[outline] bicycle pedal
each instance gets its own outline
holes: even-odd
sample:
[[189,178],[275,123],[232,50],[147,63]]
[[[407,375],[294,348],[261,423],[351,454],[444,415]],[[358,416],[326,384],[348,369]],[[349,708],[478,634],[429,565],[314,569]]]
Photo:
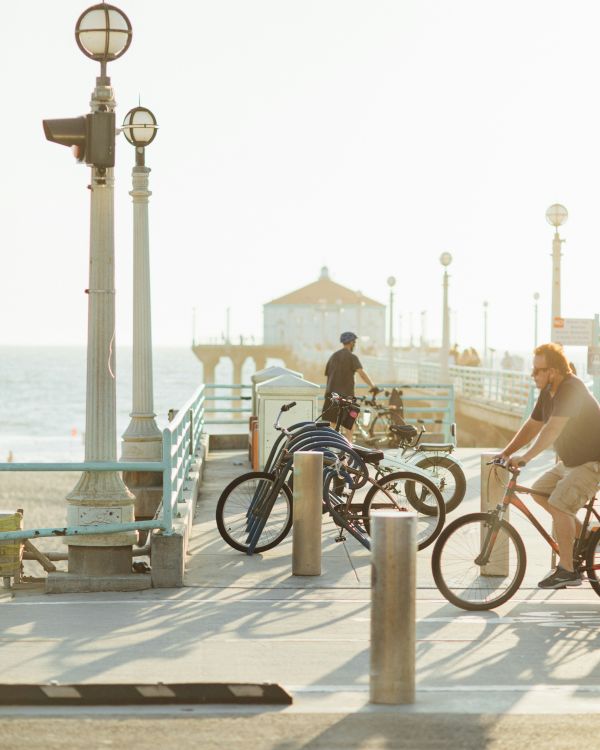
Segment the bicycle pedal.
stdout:
[[335,538],[335,542],[343,542],[347,540],[346,536],[340,535]]

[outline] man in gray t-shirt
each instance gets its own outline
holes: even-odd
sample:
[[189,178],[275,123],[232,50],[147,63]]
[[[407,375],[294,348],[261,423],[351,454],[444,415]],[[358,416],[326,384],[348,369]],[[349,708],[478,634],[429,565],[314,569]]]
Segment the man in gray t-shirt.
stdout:
[[[581,525],[576,516],[578,510],[595,494],[600,478],[600,406],[581,380],[571,373],[570,365],[560,345],[552,343],[535,348],[532,375],[540,391],[540,395],[531,415],[500,455],[514,466],[527,462],[548,448],[555,446],[559,461],[533,484],[533,489],[548,496],[533,494],[534,500],[552,516],[560,557],[558,568],[537,584],[542,588],[562,588],[581,585],[581,580],[573,565],[573,552],[574,540],[581,535]],[[532,440],[532,444],[521,456],[514,453],[528,445]]]
[[354,397],[354,378],[355,372],[373,390],[377,389],[369,376],[363,368],[359,358],[353,352],[356,344],[357,336],[352,332],[343,332],[340,337],[342,348],[337,351],[329,358],[325,370],[325,374],[327,378],[323,418],[335,426],[337,418],[337,407],[331,405],[330,394],[334,393],[346,397]]

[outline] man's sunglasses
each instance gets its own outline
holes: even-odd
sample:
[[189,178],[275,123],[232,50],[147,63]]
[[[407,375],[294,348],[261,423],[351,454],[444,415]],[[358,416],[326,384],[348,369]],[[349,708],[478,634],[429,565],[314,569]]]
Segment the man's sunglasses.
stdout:
[[546,367],[541,367],[539,368],[533,368],[531,374],[532,378],[536,376],[541,372],[547,371],[552,368]]

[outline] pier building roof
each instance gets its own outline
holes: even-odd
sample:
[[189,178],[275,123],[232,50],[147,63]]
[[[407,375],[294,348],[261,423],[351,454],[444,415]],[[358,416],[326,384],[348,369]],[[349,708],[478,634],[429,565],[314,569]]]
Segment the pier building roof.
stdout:
[[385,307],[383,304],[364,295],[359,291],[354,291],[331,280],[328,268],[323,266],[318,280],[288,294],[270,301],[265,305],[317,305],[321,304],[332,305],[338,304],[349,305],[357,305],[362,304],[366,306]]

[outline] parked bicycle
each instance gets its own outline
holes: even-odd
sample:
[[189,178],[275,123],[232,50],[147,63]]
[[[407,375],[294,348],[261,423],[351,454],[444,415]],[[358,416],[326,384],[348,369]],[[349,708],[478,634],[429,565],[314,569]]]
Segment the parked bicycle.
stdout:
[[[377,392],[370,399],[364,398],[362,403],[369,408],[374,416],[366,426],[358,420],[355,432],[355,441],[363,445],[389,451],[395,449],[400,462],[411,464],[427,472],[441,492],[445,505],[446,513],[452,512],[462,501],[466,492],[466,478],[462,466],[452,454],[456,446],[456,424],[451,425],[452,442],[443,443],[421,442],[426,430],[422,420],[417,420],[419,427],[405,423],[402,391],[394,388],[392,392],[384,391],[389,398],[388,404],[384,405],[377,400]],[[441,424],[441,419],[433,422]]]
[[[432,554],[432,569],[435,582],[439,590],[448,601],[466,610],[488,610],[506,602],[517,592],[524,578],[526,567],[526,550],[520,534],[504,517],[510,504],[521,511],[554,552],[558,554],[558,545],[516,493],[550,496],[545,493],[517,484],[520,468],[510,468],[502,460],[494,459],[488,463],[507,470],[510,475],[502,501],[494,511],[468,514],[450,523],[438,537]],[[581,533],[574,545],[574,569],[589,581],[596,593],[600,596],[600,529],[592,529],[592,520],[600,521],[600,514],[595,506],[596,498],[592,496],[585,505]]]
[[[368,518],[371,510],[382,507],[417,511],[419,517],[417,537],[420,549],[431,543],[441,531],[445,518],[443,498],[431,480],[419,470],[387,473],[383,478],[375,479],[369,474],[368,465],[376,467],[383,458],[383,452],[353,445],[327,423],[319,421],[298,424],[286,429],[279,424],[282,414],[293,407],[294,403],[283,406],[274,426],[281,433],[269,454],[264,471],[247,473],[233,480],[223,491],[217,505],[216,518],[219,531],[226,542],[236,549],[250,554],[273,548],[288,535],[292,522],[292,507],[293,453],[298,450],[317,450],[324,454],[324,469],[323,512],[328,512],[339,527],[347,531],[366,547],[370,547]],[[342,408],[337,428],[353,413],[357,415],[359,408],[353,400],[334,396]],[[411,502],[410,497],[433,496],[427,504]],[[361,492],[369,484],[370,488],[365,493]]]

